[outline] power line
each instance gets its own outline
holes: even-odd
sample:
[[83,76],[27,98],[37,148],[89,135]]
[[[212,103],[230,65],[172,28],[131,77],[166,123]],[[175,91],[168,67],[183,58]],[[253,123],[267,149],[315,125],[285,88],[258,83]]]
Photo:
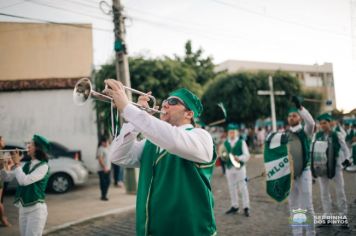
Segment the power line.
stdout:
[[279,17],[263,14],[259,13],[261,12],[254,11],[250,9],[244,7],[238,6],[234,4],[229,3],[219,0],[210,0],[218,4],[226,6],[231,7],[238,10],[247,12],[253,14],[263,17],[268,18],[284,23],[296,25],[300,26],[313,30],[322,31],[340,36],[347,37],[351,37],[347,34],[338,32],[331,30],[310,25],[284,19]]
[[27,2],[34,4],[51,8],[68,12],[85,16],[90,17],[101,20],[106,21],[111,21],[106,18],[92,15],[83,13],[81,12],[76,11],[69,9],[68,9],[61,7],[56,6],[44,3],[35,1],[36,0],[32,0]]
[[[202,30],[201,27],[197,28],[193,28],[180,25],[176,25],[163,23],[161,22],[157,22],[153,20],[135,16],[129,16],[133,19],[143,23],[166,29],[171,31],[178,32],[193,34],[197,35],[202,36],[206,39],[215,40],[213,41],[221,42],[222,39],[226,41],[227,40],[236,42],[237,39],[241,39],[251,42],[249,41],[254,41],[258,43],[261,43],[261,41],[256,39],[247,37],[240,35],[233,35],[229,34],[226,32],[222,32],[215,34]],[[274,41],[270,41],[270,45],[271,44],[277,45],[278,44]],[[263,42],[266,42],[266,39],[263,39]]]
[[84,2],[78,1],[80,2],[73,0],[64,0],[73,4],[75,4],[81,6],[82,6],[98,10],[99,8],[99,3],[95,6],[96,5],[88,4],[88,2]]
[[[73,27],[82,28],[90,30],[92,29],[95,30],[103,31],[112,33],[114,31],[110,30],[101,28],[93,27],[82,25],[75,24],[71,23],[63,23],[51,21],[41,19],[37,18],[28,17],[24,16],[20,16],[11,14],[3,13],[0,12],[0,15],[15,18],[28,20],[32,20],[45,23],[60,25],[68,26]],[[8,32],[6,31],[0,31],[3,32]],[[15,30],[10,30],[13,31],[17,31]]]

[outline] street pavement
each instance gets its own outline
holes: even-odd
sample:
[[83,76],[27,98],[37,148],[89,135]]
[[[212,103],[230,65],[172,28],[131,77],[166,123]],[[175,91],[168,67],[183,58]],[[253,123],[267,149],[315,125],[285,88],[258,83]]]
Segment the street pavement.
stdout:
[[[253,179],[248,182],[250,195],[251,209],[251,217],[245,217],[242,211],[234,215],[225,215],[225,211],[230,208],[230,200],[226,178],[221,173],[220,167],[216,167],[212,183],[215,200],[215,214],[218,232],[218,235],[249,235],[254,236],[270,234],[271,235],[290,235],[291,229],[289,225],[289,214],[287,201],[278,203],[265,194],[265,182],[264,178],[259,178]],[[111,204],[112,196],[108,204],[119,211],[115,212],[105,212],[108,213],[90,220],[90,215],[82,214],[87,218],[79,223],[71,225],[66,225],[57,231],[52,225],[52,231],[48,225],[46,227],[48,233],[45,235],[94,235],[124,235],[126,236],[135,235],[135,212],[133,207],[121,206]],[[338,227],[329,227],[317,228],[317,234],[322,236],[341,235],[356,235],[356,204],[353,203],[356,197],[356,174],[348,173],[344,172],[346,194],[348,199],[349,213],[348,217],[350,224],[350,230],[343,230]],[[263,161],[261,156],[251,158],[247,166],[247,173],[250,178],[257,176],[263,171]],[[313,186],[313,200],[316,213],[322,213],[320,201],[319,185],[317,181]],[[57,218],[57,212],[51,211],[49,217],[53,219]],[[103,204],[92,198],[93,205]],[[118,197],[130,196],[125,194],[117,189],[120,192]],[[74,215],[75,208],[66,210]],[[331,196],[335,199],[334,191]],[[0,228],[0,234],[2,235],[2,228]],[[81,190],[81,195],[86,193]],[[75,196],[72,196],[73,200],[75,201]]]
[[[46,201],[48,208],[48,217],[44,233],[55,231],[64,227],[65,228],[73,224],[77,224],[87,220],[117,213],[123,213],[135,209],[135,204],[136,196],[127,194],[126,193],[124,188],[110,187],[108,195],[109,201],[101,201],[100,198],[99,182],[97,174],[92,174],[86,184],[82,186],[77,186],[69,192],[64,194],[59,194],[47,193],[46,197]],[[12,204],[14,197],[14,191],[10,191],[4,198],[4,202],[6,213],[13,227],[0,227],[0,235],[13,236],[20,235],[18,223],[18,209]]]

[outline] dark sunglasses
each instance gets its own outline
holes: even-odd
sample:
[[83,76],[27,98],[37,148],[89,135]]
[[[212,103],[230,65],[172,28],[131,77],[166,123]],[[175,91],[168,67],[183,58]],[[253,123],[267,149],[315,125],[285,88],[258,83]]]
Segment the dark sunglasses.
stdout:
[[172,97],[167,99],[166,99],[161,103],[163,104],[167,103],[172,106],[180,104],[184,106],[188,111],[189,109],[181,100],[177,98]]

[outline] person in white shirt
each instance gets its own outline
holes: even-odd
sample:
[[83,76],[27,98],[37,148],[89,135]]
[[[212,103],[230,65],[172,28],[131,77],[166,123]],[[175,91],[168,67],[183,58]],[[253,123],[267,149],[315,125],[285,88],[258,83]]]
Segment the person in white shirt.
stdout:
[[[302,106],[299,97],[293,96],[292,100],[295,104],[295,107],[289,109],[287,119],[289,127],[286,131],[288,135],[289,151],[291,154],[293,161],[294,182],[291,188],[289,198],[288,196],[289,211],[292,218],[294,215],[294,211],[299,209],[306,210],[308,217],[313,218],[315,213],[314,212],[312,197],[312,175],[310,167],[311,161],[309,150],[310,150],[310,140],[313,134],[315,123],[314,119],[306,108]],[[303,230],[305,230],[307,235],[315,235],[315,226],[314,224],[306,226],[296,226],[292,227],[292,235],[303,235]],[[295,144],[299,142],[299,146]]]
[[99,147],[97,151],[98,168],[98,172],[100,184],[101,196],[101,200],[104,201],[108,201],[107,195],[110,184],[110,180],[111,162],[108,155],[109,149],[109,143],[107,137],[102,137],[99,143]]
[[[224,160],[226,167],[226,176],[228,184],[230,194],[231,204],[231,208],[225,214],[234,214],[239,211],[238,192],[242,197],[242,205],[246,218],[250,215],[249,211],[250,207],[249,194],[247,186],[246,164],[250,157],[250,154],[246,143],[243,139],[239,137],[238,128],[237,124],[230,123],[227,127],[228,136],[222,147],[224,151],[220,150],[220,155],[226,160]],[[230,159],[233,158],[237,161],[239,165],[233,164],[237,163]]]
[[[206,130],[194,127],[194,119],[199,117],[203,108],[199,98],[187,89],[183,88],[173,91],[162,104],[160,119],[153,116],[129,103],[125,90],[120,82],[113,80],[104,81],[111,88],[104,90],[106,94],[113,98],[116,106],[127,123],[123,124],[120,135],[113,140],[110,149],[110,157],[113,163],[128,167],[140,167],[140,171],[137,196],[136,211],[136,235],[168,235],[172,236],[179,235],[196,236],[205,235],[216,235],[216,227],[213,206],[213,196],[210,183],[216,159],[212,137]],[[147,108],[149,97],[140,95],[139,104]],[[143,134],[144,140],[136,140],[139,133]]]
[[50,144],[47,139],[39,135],[34,135],[32,141],[28,146],[28,155],[32,158],[21,168],[19,151],[17,151],[13,154],[12,159],[13,163],[12,170],[8,171],[4,169],[4,165],[0,165],[0,174],[5,180],[10,181],[14,178],[16,178],[18,185],[16,192],[14,204],[19,208],[19,220],[20,232],[22,236],[38,236],[42,235],[48,215],[47,206],[45,202],[45,192],[49,176],[49,167],[46,152],[50,150]]
[[[327,171],[327,175],[318,177],[320,188],[321,201],[324,215],[328,216],[333,213],[332,206],[336,205],[338,209],[338,213],[343,216],[347,217],[348,211],[348,207],[347,200],[345,192],[345,187],[343,175],[343,169],[342,164],[344,160],[342,158],[341,153],[344,153],[344,157],[350,158],[350,153],[348,148],[345,142],[344,136],[337,132],[338,131],[333,131],[330,125],[330,121],[334,118],[328,113],[323,113],[317,117],[321,128],[314,136],[314,140],[318,141],[325,142],[328,148],[328,150],[332,150],[332,155],[330,159],[332,165],[328,165]],[[330,193],[330,182],[335,182],[336,201],[332,201]],[[344,222],[341,224],[342,228],[346,229],[350,228],[347,222]]]

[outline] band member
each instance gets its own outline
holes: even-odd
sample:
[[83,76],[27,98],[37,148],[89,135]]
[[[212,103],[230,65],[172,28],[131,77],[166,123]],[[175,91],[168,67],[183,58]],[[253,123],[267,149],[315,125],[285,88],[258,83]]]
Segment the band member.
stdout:
[[16,192],[14,204],[19,208],[19,223],[21,236],[37,236],[42,235],[48,215],[47,208],[45,201],[45,192],[47,183],[49,176],[49,170],[48,161],[46,153],[50,148],[50,143],[43,137],[39,135],[34,135],[32,141],[28,147],[28,155],[32,158],[21,168],[19,152],[14,153],[12,157],[13,162],[12,171],[7,171],[2,168],[5,166],[0,166],[1,171],[0,172],[1,176],[10,181],[14,178],[16,178],[18,185]]
[[[293,214],[293,210],[300,209],[307,210],[307,213],[312,219],[314,215],[314,211],[312,199],[312,177],[310,167],[310,156],[309,152],[310,146],[310,141],[313,134],[315,123],[308,110],[303,107],[297,97],[293,97],[293,101],[297,108],[291,108],[288,113],[288,118],[287,118],[289,127],[287,130],[289,151],[293,159],[294,167],[294,183],[292,186],[288,200],[291,217]],[[293,235],[303,235],[303,228],[305,228],[307,235],[315,235],[315,230],[314,225],[304,227],[300,226],[296,227],[292,227],[292,231]],[[302,121],[304,121],[304,125],[302,125]]]
[[[140,167],[136,209],[136,235],[216,235],[216,227],[213,209],[213,196],[210,183],[216,158],[216,154],[214,150],[213,139],[206,130],[193,127],[193,119],[199,117],[203,108],[199,98],[188,90],[184,88],[173,91],[162,104],[160,120],[153,116],[129,103],[123,86],[120,82],[113,80],[104,81],[110,88],[104,91],[113,98],[116,106],[127,123],[123,125],[119,136],[112,141],[109,155],[113,163],[129,167]],[[140,96],[138,104],[148,106],[148,96]],[[146,139],[139,141],[135,138],[141,132]]]
[[[346,144],[346,138],[347,134],[338,121],[331,116],[330,127],[331,127],[331,131],[336,132],[338,136],[344,140]],[[347,166],[351,165],[351,161],[350,159],[349,152],[347,153],[344,152],[343,149],[340,149],[338,156],[339,159],[343,166],[347,167]]]
[[[342,161],[339,157],[340,152],[340,148],[348,158],[350,154],[345,142],[344,137],[336,132],[332,131],[330,124],[332,117],[328,113],[324,113],[317,118],[319,122],[321,130],[315,134],[314,141],[322,141],[321,146],[324,142],[325,150],[329,150],[329,154],[328,151],[324,151],[324,154],[329,158],[327,163],[332,164],[327,166],[326,175],[322,175],[318,176],[318,180],[320,185],[320,189],[322,206],[323,210],[326,215],[331,213],[332,203],[330,194],[329,183],[331,180],[335,182],[336,197],[337,199],[336,203],[340,213],[347,217],[347,202],[345,193],[344,188],[344,181],[342,171]],[[316,151],[314,147],[313,156],[317,156],[317,151],[321,152],[317,149]],[[348,224],[346,223],[342,225],[344,228],[348,228]]]
[[[243,139],[239,138],[238,127],[236,124],[229,124],[227,127],[227,138],[223,145],[223,150],[220,150],[220,156],[224,159],[226,167],[226,178],[227,178],[230,195],[231,203],[231,208],[225,214],[233,214],[237,213],[239,209],[238,192],[242,195],[242,208],[243,206],[245,216],[248,217],[249,215],[250,202],[249,199],[249,194],[246,181],[246,162],[250,159],[250,154],[247,145]],[[235,158],[235,162],[230,159]],[[237,162],[237,166],[233,164]]]

